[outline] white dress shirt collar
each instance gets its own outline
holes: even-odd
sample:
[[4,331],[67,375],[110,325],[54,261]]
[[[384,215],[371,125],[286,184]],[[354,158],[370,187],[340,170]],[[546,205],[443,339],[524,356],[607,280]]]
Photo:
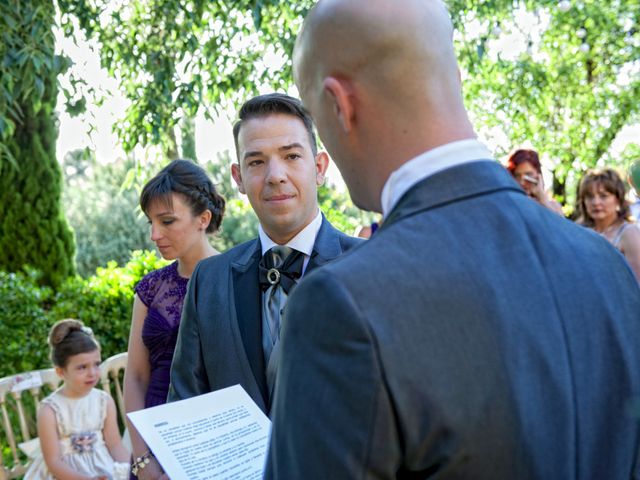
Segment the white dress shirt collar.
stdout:
[[383,213],[383,218],[387,216],[403,195],[413,186],[425,178],[445,169],[462,164],[480,160],[489,160],[493,158],[486,146],[475,139],[467,139],[446,144],[427,151],[408,161],[390,175],[382,189],[381,202]]
[[[322,215],[319,209],[315,218],[302,230],[293,238],[289,241],[286,245],[305,254],[306,258],[310,257],[315,243],[316,237],[321,227],[322,221]],[[259,238],[261,243],[262,255],[264,255],[268,250],[277,245],[265,232],[261,225],[259,225],[258,230]]]

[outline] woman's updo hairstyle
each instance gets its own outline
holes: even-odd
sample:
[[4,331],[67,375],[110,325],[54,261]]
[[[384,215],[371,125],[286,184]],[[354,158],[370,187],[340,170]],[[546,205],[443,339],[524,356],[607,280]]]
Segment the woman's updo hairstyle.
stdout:
[[99,345],[95,338],[91,329],[85,326],[81,321],[72,319],[66,319],[58,321],[54,324],[49,333],[48,342],[51,349],[50,357],[54,366],[64,368],[70,357],[78,354],[92,352],[100,349]]
[[172,208],[172,193],[182,194],[190,208],[193,216],[198,216],[207,210],[211,210],[212,218],[206,229],[206,233],[213,233],[219,229],[224,215],[225,201],[223,197],[217,193],[215,186],[204,169],[189,160],[178,159],[172,161],[145,185],[141,193],[140,200],[140,207],[146,215],[152,203],[159,200]]

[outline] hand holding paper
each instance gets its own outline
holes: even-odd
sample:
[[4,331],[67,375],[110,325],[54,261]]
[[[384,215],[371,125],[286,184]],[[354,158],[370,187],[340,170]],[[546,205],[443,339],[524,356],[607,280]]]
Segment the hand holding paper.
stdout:
[[262,479],[270,433],[271,423],[240,385],[237,385],[200,396],[127,414],[171,480],[187,480]]

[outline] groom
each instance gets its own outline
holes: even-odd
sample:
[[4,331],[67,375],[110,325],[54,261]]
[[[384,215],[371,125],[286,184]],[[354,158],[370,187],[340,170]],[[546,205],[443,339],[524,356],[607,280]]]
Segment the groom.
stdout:
[[336,230],[320,213],[317,201],[317,187],[323,183],[329,160],[326,152],[318,152],[311,118],[298,99],[275,93],[256,97],[246,102],[239,111],[239,120],[233,128],[238,162],[232,166],[232,174],[241,193],[246,194],[259,220],[259,237],[199,263],[191,277],[185,301],[171,373],[170,401],[188,398],[239,383],[265,413],[269,412],[279,355],[279,324],[288,295],[302,276],[338,256],[358,242]]
[[640,437],[640,290],[625,260],[605,239],[562,218],[531,200],[477,140],[464,106],[453,44],[453,28],[443,2],[436,0],[319,0],[310,12],[294,49],[294,75],[301,97],[317,123],[319,134],[341,171],[356,206],[384,213],[384,223],[368,243],[307,277],[291,296],[282,333],[281,360],[272,414],[273,425],[266,479],[472,479],[476,480],[573,479],[626,479],[640,476],[637,460]]

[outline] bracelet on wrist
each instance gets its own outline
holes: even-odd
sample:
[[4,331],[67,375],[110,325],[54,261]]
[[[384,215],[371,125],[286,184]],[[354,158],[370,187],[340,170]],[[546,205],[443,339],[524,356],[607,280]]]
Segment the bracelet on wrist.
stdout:
[[155,455],[149,450],[140,456],[135,458],[132,464],[131,471],[133,475],[137,476],[140,470],[144,469],[150,462],[152,457]]

